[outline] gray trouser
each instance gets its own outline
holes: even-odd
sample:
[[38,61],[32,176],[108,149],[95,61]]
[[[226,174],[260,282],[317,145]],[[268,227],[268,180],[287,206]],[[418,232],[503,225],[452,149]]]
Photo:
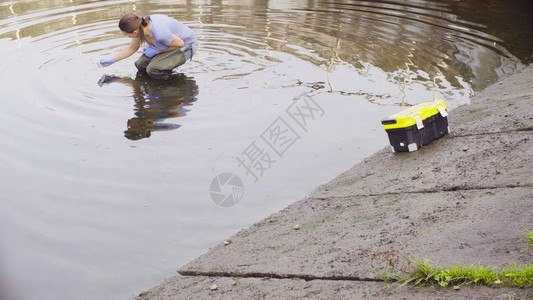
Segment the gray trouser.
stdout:
[[[143,54],[135,63],[135,65],[140,72],[146,72],[151,78],[156,79],[160,79],[167,80],[172,73],[173,69],[185,63],[187,58],[192,57],[193,51],[192,45],[191,45],[185,49],[178,49],[167,52],[162,53],[157,55],[152,58],[147,57]],[[192,53],[187,53],[189,51]]]

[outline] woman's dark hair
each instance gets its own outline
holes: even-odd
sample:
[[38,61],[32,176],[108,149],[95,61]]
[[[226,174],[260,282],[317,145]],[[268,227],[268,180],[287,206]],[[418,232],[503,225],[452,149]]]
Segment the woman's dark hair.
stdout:
[[140,38],[142,44],[145,40],[144,31],[143,32],[142,27],[146,27],[148,24],[150,20],[149,16],[142,18],[132,13],[128,13],[121,18],[119,22],[119,26],[120,30],[127,33],[131,33],[136,30],[139,30]]

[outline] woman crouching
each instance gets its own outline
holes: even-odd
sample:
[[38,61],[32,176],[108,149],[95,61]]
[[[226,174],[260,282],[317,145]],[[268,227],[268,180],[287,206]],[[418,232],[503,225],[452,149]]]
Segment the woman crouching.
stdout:
[[193,56],[196,52],[198,43],[196,35],[188,26],[172,18],[165,15],[156,14],[145,17],[140,17],[132,13],[123,16],[119,23],[119,28],[125,36],[132,38],[131,43],[113,56],[101,60],[100,64],[105,67],[130,56],[137,52],[143,41],[149,45],[143,49],[143,55],[136,61],[135,65],[140,72],[147,73],[151,78],[167,80],[172,73],[173,69],[183,64]]

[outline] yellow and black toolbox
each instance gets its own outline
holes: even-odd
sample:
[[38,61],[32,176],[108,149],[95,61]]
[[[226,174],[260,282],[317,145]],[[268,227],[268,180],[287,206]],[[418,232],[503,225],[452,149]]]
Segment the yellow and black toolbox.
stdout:
[[449,132],[447,116],[447,107],[441,99],[436,101],[420,103],[405,110],[393,115],[388,118],[381,121],[388,135],[393,152],[412,152]]

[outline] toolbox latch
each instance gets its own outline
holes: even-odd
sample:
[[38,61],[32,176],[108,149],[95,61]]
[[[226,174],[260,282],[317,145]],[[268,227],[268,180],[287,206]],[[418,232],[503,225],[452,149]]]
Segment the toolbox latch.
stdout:
[[422,129],[424,127],[423,122],[420,115],[415,115],[414,117],[417,127],[418,130]]
[[440,113],[442,117],[444,117],[448,116],[448,114],[445,108],[441,105],[437,105],[436,107],[437,109]]

